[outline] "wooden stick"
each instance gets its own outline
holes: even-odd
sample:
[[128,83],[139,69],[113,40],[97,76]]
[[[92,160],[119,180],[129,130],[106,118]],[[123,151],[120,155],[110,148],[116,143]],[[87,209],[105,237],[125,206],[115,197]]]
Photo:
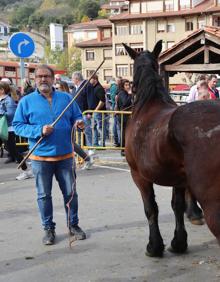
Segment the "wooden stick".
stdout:
[[[75,96],[65,108],[61,113],[51,125],[53,127],[55,126],[57,122],[61,119],[64,114],[73,103],[76,99],[81,93],[87,85],[92,78],[98,71],[104,63],[105,61],[104,59],[102,62],[94,72],[89,78],[85,84],[83,86],[77,93]],[[36,148],[41,142],[45,137],[45,135],[44,135],[40,137],[40,138],[37,142],[24,158],[18,166],[17,168],[20,169],[21,167],[33,152]]]

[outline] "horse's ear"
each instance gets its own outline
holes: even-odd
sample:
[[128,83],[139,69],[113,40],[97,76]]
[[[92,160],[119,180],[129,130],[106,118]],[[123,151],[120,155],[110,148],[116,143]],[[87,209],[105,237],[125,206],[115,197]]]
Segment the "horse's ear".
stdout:
[[139,54],[133,49],[127,45],[123,43],[122,44],[129,55],[134,61],[137,56]]
[[162,40],[159,40],[156,44],[154,48],[152,53],[154,54],[155,58],[158,58],[160,53],[161,53],[162,49]]

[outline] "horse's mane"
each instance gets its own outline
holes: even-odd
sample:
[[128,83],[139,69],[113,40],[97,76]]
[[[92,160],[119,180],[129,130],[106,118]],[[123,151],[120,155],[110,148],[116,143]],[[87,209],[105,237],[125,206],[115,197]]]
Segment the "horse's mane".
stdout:
[[145,64],[141,64],[143,65],[137,66],[137,67],[134,74],[134,79],[133,83],[136,90],[134,102],[134,106],[138,111],[144,106],[148,103],[155,99],[160,100],[166,103],[172,104],[176,104],[175,103],[167,92],[163,84],[163,81],[160,75],[151,67]]

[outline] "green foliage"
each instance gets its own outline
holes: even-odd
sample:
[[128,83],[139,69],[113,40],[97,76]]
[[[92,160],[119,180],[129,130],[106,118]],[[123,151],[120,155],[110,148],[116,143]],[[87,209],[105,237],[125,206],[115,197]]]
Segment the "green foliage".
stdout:
[[14,10],[13,12],[10,19],[12,24],[16,26],[25,26],[27,25],[29,20],[29,16],[34,13],[35,9],[33,7],[27,6],[21,6]]
[[49,64],[55,64],[59,69],[66,70],[68,75],[69,75],[73,74],[71,73],[77,70],[81,70],[81,50],[73,46],[70,50],[71,51],[66,50],[62,51],[58,48],[54,51],[51,50],[50,45],[45,46],[45,56],[43,61],[41,62]]
[[87,16],[91,19],[97,18],[98,14],[99,9],[100,11],[100,6],[98,2],[95,0],[81,0],[80,3],[79,7],[81,15],[82,16],[86,15]]
[[81,22],[82,18],[86,18],[93,19],[98,17],[105,17],[104,11],[100,11],[100,5],[104,3],[108,2],[108,0],[19,0],[0,0],[0,11],[2,20],[8,20],[11,25],[20,29],[24,28],[28,25],[35,28],[39,30],[48,31],[48,26],[50,22],[53,22],[63,24],[65,28],[67,25],[72,24],[76,22]]

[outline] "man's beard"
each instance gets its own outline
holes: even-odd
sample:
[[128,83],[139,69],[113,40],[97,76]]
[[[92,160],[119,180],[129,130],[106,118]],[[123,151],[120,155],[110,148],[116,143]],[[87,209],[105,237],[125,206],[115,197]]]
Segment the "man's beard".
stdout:
[[51,86],[46,83],[41,83],[38,88],[40,91],[41,92],[46,93],[50,93],[52,89],[53,88],[49,87]]

